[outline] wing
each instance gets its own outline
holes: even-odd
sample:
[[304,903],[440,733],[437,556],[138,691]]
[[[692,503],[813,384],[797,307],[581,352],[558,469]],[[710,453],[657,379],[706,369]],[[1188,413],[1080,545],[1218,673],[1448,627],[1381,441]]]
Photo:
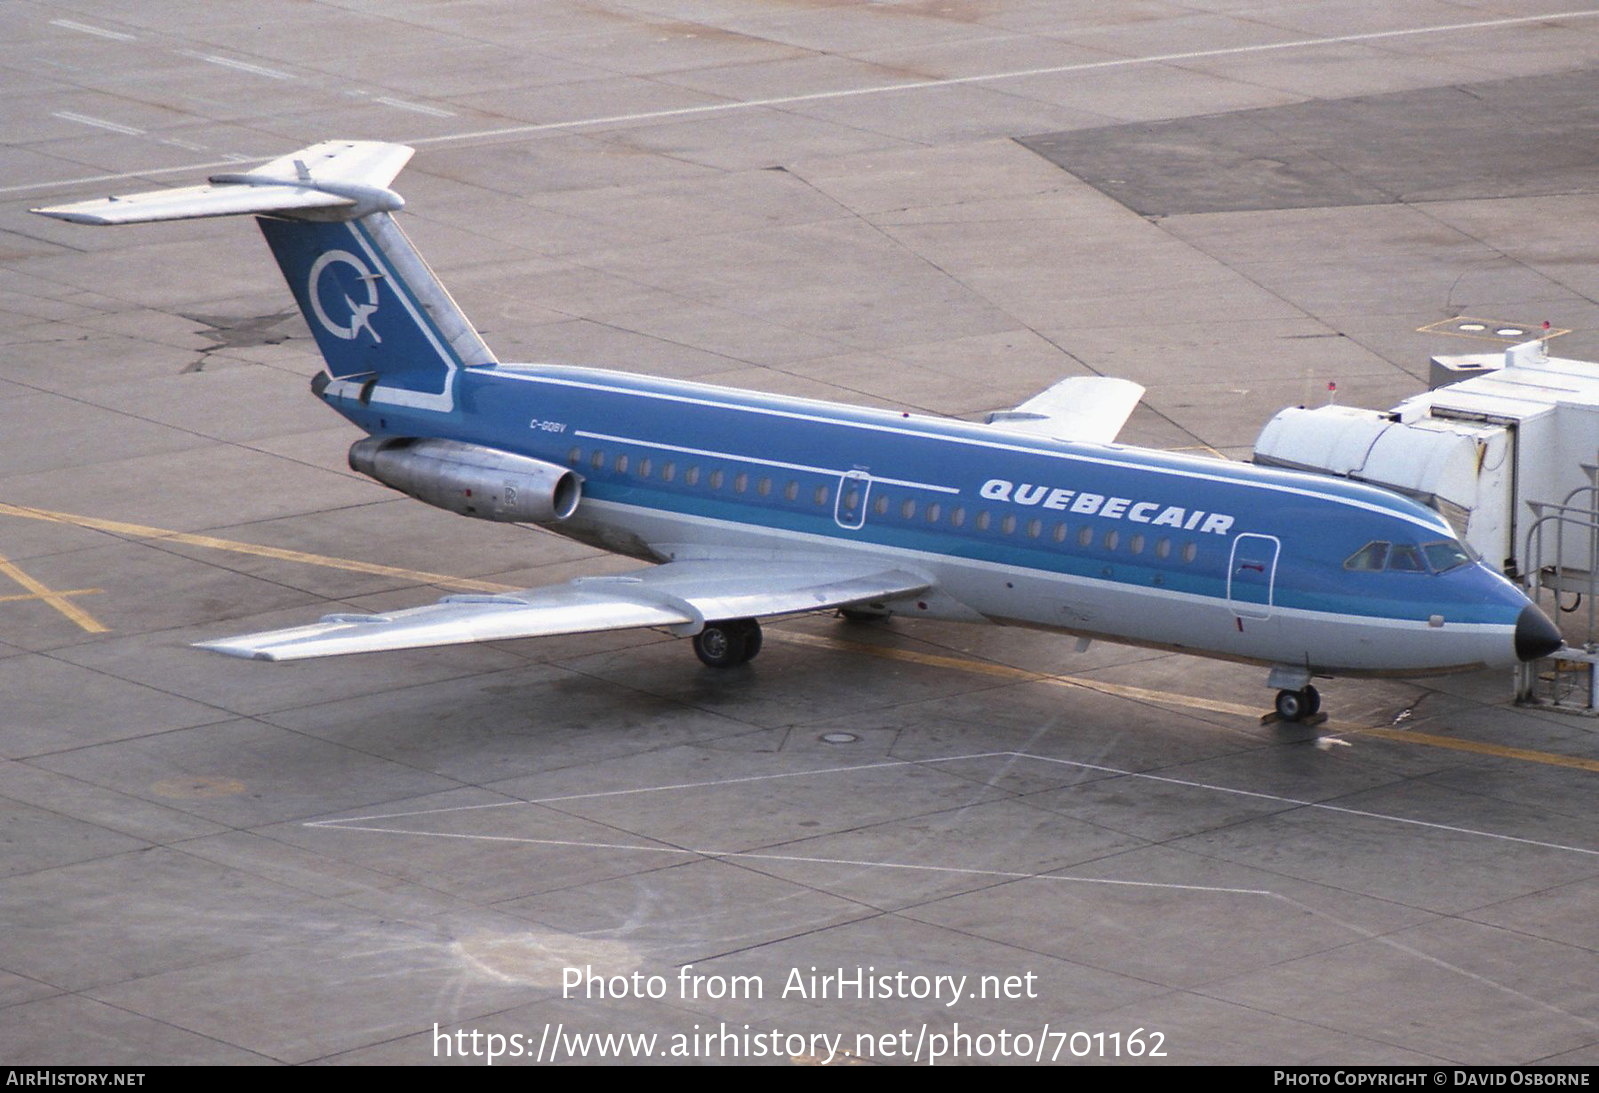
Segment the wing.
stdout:
[[997,428],[1060,440],[1111,443],[1137,405],[1145,390],[1143,386],[1125,379],[1091,376],[1066,378],[1011,410],[997,411],[988,416],[987,422]]
[[912,595],[930,588],[929,579],[907,571],[826,559],[811,563],[730,560],[677,561],[629,575],[577,579],[569,584],[502,595],[454,595],[432,605],[392,613],[330,615],[316,624],[201,643],[198,647],[235,656],[274,661],[541,636],[663,626],[685,635],[697,633],[707,620],[780,616]]

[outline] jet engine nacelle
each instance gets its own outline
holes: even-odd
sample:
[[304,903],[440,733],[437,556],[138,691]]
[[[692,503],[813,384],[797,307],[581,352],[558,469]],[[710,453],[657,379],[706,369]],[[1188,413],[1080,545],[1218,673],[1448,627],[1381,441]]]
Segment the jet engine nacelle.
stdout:
[[461,515],[502,522],[550,523],[563,520],[573,513],[581,499],[581,480],[568,468],[487,447],[436,438],[368,437],[353,444],[348,455],[351,468],[414,498]]

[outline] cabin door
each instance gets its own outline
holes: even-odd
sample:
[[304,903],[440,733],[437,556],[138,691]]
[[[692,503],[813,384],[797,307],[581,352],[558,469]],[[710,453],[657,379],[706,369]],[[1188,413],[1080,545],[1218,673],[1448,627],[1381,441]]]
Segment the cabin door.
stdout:
[[1231,610],[1238,618],[1261,619],[1270,618],[1272,611],[1275,578],[1281,542],[1276,537],[1242,532],[1234,538],[1230,557],[1227,596]]
[[871,483],[869,472],[859,470],[850,470],[842,475],[839,482],[835,508],[835,521],[842,529],[857,530],[864,526]]

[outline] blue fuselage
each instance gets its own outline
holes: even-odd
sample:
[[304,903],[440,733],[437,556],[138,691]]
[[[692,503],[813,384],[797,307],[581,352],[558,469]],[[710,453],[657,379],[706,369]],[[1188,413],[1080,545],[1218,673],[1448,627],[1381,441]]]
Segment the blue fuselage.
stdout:
[[[1501,575],[1460,555],[1455,534],[1436,513],[1399,496],[1357,483],[1122,446],[1064,443],[970,423],[774,396],[616,372],[554,366],[501,365],[460,370],[447,410],[360,403],[356,384],[335,381],[322,397],[368,433],[452,439],[509,451],[570,468],[583,478],[583,500],[576,513],[550,530],[654,562],[701,553],[833,557],[842,552],[883,556],[927,574],[936,591],[889,607],[899,614],[1012,623],[1335,674],[1419,673],[1515,662],[1514,630],[1529,601]],[[1423,565],[1368,565],[1374,542]]]

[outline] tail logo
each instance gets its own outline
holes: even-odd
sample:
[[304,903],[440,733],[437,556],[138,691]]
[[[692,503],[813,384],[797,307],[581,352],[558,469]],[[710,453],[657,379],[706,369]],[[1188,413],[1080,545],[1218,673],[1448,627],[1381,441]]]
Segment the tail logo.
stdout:
[[[342,340],[355,340],[363,329],[370,335],[374,343],[381,343],[381,338],[372,325],[371,319],[378,309],[379,297],[377,283],[381,275],[375,274],[361,258],[345,250],[336,249],[323,252],[312,265],[307,278],[307,293],[315,318],[326,331]],[[325,297],[336,312],[342,308],[349,316],[343,324],[333,321],[324,302]],[[360,285],[353,291],[366,297],[365,302],[357,302],[351,295],[352,281]],[[336,267],[349,267],[353,275]],[[328,284],[323,284],[325,274],[329,275]]]

